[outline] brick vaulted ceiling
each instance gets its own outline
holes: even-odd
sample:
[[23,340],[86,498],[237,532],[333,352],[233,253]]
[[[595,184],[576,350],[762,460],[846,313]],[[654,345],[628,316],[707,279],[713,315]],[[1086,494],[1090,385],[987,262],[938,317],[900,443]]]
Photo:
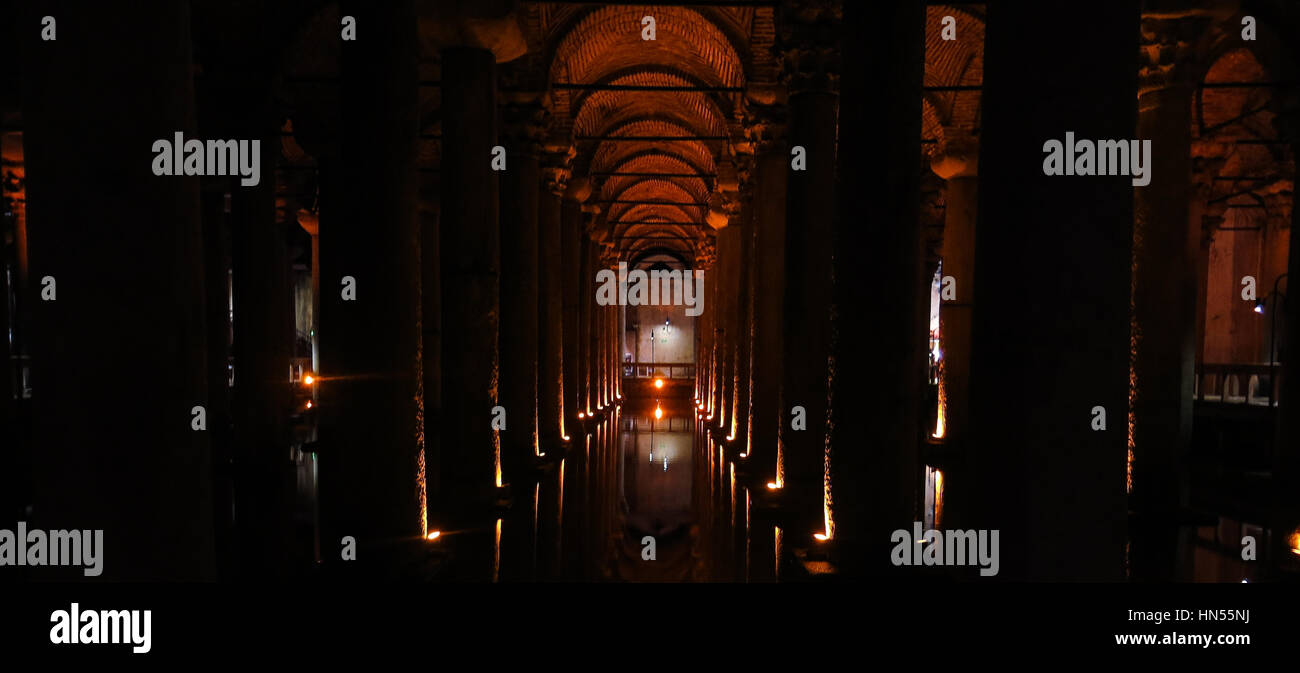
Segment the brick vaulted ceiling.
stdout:
[[[726,89],[743,89],[750,80],[771,81],[776,73],[771,48],[774,36],[772,7],[693,8],[662,6],[595,6],[536,3],[527,19],[530,48],[540,48],[551,91],[550,136],[575,145],[574,176],[592,176],[601,210],[596,226],[605,227],[624,258],[658,248],[671,250],[689,260],[712,231],[703,224],[711,202],[718,203],[718,163],[728,163],[742,111],[742,93]],[[641,37],[643,16],[655,17],[657,39],[648,42]],[[611,89],[566,88],[558,85],[612,85]],[[645,87],[692,87],[700,90],[649,90]]]

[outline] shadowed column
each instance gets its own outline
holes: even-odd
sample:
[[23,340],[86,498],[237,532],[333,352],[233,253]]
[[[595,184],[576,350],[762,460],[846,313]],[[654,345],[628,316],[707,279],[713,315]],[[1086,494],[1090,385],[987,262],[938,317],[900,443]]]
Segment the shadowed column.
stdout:
[[323,557],[337,561],[343,535],[357,539],[356,565],[381,573],[399,558],[401,542],[419,538],[421,517],[418,498],[417,389],[419,376],[416,319],[419,296],[416,148],[417,134],[415,19],[411,2],[373,9],[359,5],[345,8],[371,36],[343,43],[341,58],[342,133],[339,159],[322,194],[320,238],[322,272],[320,421]]
[[[920,478],[919,448],[921,388],[926,376],[924,352],[927,342],[929,280],[923,269],[919,212],[920,153],[915,140],[921,136],[921,93],[925,14],[924,3],[912,0],[877,9],[846,3],[844,75],[841,81],[840,186],[836,252],[834,387],[830,496],[844,572],[897,573],[890,563],[891,531],[910,527],[916,508],[916,485]],[[855,120],[867,114],[866,106],[880,108],[882,98],[890,135],[882,141]],[[870,41],[856,37],[874,30],[880,32]]]
[[[39,40],[40,11],[22,12],[22,88],[30,257],[30,303],[33,391],[33,470],[34,510],[27,523],[33,529],[104,529],[101,580],[211,580],[214,576],[208,430],[195,430],[193,407],[207,405],[205,306],[198,178],[151,173],[151,148],[157,139],[195,138],[189,3],[170,3],[130,13],[108,4],[90,4],[58,18],[58,41]],[[82,568],[66,568],[68,578],[82,579]],[[91,363],[95,376],[87,376],[77,362]]]
[[[1062,142],[1069,130],[1079,139],[1129,140],[1136,137],[1136,67],[1139,10],[1136,1],[1106,3],[1068,14],[1069,31],[1042,30],[1049,18],[1028,2],[989,5],[981,144],[998,150],[980,156],[981,191],[977,231],[971,379],[972,458],[983,505],[969,526],[1000,530],[1001,577],[1074,580],[1123,579],[1126,518],[1125,484],[1130,274],[1134,190],[1131,177],[1044,175],[1045,141]],[[1088,53],[1088,59],[1061,59],[1063,53]]]

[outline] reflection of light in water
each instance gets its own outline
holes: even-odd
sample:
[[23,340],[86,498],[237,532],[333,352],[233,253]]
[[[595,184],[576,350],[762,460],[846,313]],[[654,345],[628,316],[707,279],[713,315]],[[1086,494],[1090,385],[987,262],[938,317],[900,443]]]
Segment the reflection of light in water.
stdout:
[[499,517],[496,521],[495,532],[494,557],[492,575],[492,582],[498,582],[499,580],[502,525],[503,520]]
[[935,470],[935,504],[934,527],[939,528],[942,524],[944,487],[944,475],[942,470]]
[[662,419],[663,415],[663,411],[661,407],[656,407],[654,414],[656,420]]
[[780,575],[782,553],[783,533],[781,527],[777,526],[774,529],[774,568],[775,574],[779,579]]
[[663,459],[663,471],[667,472],[668,466],[668,458],[666,457],[664,458]]

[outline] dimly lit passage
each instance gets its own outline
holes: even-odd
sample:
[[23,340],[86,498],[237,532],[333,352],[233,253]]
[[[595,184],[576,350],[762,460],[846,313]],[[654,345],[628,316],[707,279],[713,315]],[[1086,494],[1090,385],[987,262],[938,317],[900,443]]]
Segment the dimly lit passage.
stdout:
[[183,2],[125,15],[109,2],[70,9],[0,0],[0,157],[3,161],[0,531],[102,531],[102,561],[0,556],[0,579],[746,582],[870,580],[1270,581],[1300,574],[1300,306],[1288,284],[1300,263],[1292,233],[1296,142],[1300,142],[1300,10],[1290,2],[1198,0],[959,4],[798,0],[650,4],[487,0]]

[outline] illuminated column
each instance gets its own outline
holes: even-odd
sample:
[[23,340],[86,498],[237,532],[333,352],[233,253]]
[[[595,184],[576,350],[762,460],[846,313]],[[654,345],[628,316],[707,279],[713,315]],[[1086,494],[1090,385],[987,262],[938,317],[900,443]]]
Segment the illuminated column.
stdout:
[[[194,431],[195,407],[208,404],[198,178],[151,174],[151,143],[178,133],[197,138],[191,65],[190,14],[186,3],[167,3],[143,12],[126,12],[107,4],[90,4],[59,16],[57,42],[39,39],[41,11],[16,4],[15,32],[23,53],[22,92],[31,281],[29,294],[33,377],[37,391],[32,399],[32,529],[103,529],[107,553],[99,581],[214,580],[209,430]],[[82,578],[81,568],[45,568],[31,577]],[[54,279],[55,301],[42,300],[46,275]],[[262,181],[272,181],[271,166],[263,165]],[[80,362],[90,363],[95,375],[88,377]]]
[[[339,159],[322,169],[321,210],[321,276],[326,289],[321,296],[321,375],[319,406],[323,546],[334,549],[344,535],[357,539],[357,565],[340,564],[342,569],[375,568],[397,560],[389,555],[401,549],[385,543],[395,538],[417,538],[422,529],[418,502],[417,381],[424,373],[418,369],[416,311],[420,298],[416,155],[418,135],[415,11],[412,2],[372,9],[359,3],[350,8],[375,39],[343,43],[341,58],[342,127]],[[389,77],[374,78],[375,71],[387,72]],[[324,556],[337,562],[337,553]]]
[[[978,146],[973,138],[964,138],[950,143],[931,163],[931,170],[946,181],[942,257],[942,273],[940,313],[940,406],[937,427],[924,427],[925,434],[943,438],[944,455],[952,458],[937,466],[944,472],[944,519],[958,522],[967,516],[970,498],[979,487],[964,469],[962,456],[970,437],[970,390],[971,332],[974,309],[974,246],[978,199]],[[951,135],[965,133],[959,129],[952,129]]]
[[[1181,80],[1186,71],[1172,63],[1158,63],[1142,68],[1138,102],[1138,137],[1152,141],[1150,185],[1134,189],[1133,274],[1133,371],[1131,380],[1133,475],[1132,504],[1135,516],[1130,561],[1134,578],[1157,580],[1189,579],[1191,552],[1188,527],[1179,527],[1177,511],[1187,505],[1186,455],[1190,446],[1193,416],[1198,276],[1195,265],[1199,257],[1200,223],[1190,221],[1188,204],[1191,197],[1191,152],[1190,141],[1192,88]],[[1168,50],[1167,61],[1176,50]]]
[[[738,299],[738,313],[736,323],[737,364],[736,417],[730,430],[742,453],[749,451],[749,425],[752,408],[753,320],[753,234],[754,230],[752,181],[747,177],[741,191],[741,205],[740,220],[737,226],[738,265],[736,285],[736,295]],[[747,174],[752,162],[746,162]]]
[[[980,220],[977,224],[971,378],[971,450],[966,457],[973,465],[982,508],[964,527],[1000,529],[1002,577],[1015,579],[1122,580],[1127,510],[1125,484],[1130,292],[1134,185],[1130,176],[1048,176],[1043,173],[1044,142],[1066,138],[1128,140],[1136,137],[1137,72],[1133,65],[1139,37],[1139,3],[1127,0],[1093,7],[1074,16],[1074,28],[1065,34],[1040,31],[1040,15],[1021,6],[989,6],[981,146],[996,149],[981,156]],[[1059,54],[1087,52],[1088,59],[1061,59]],[[1052,282],[1035,279],[1047,264]],[[1052,382],[1051,394],[1038,394],[1046,382]]]
[[538,300],[539,239],[538,228],[540,139],[545,130],[542,123],[545,112],[536,97],[518,95],[501,109],[507,130],[503,143],[506,149],[507,167],[501,174],[501,234],[500,403],[506,411],[506,429],[499,432],[505,481],[515,484],[537,455],[538,427]]
[[[441,497],[446,512],[470,516],[475,506],[490,502],[496,481],[496,449],[491,413],[497,403],[500,242],[498,214],[498,174],[490,169],[491,148],[497,144],[495,56],[484,48],[460,47],[442,51],[443,115],[442,165],[439,175],[442,190],[440,219],[442,299],[442,354]],[[475,525],[487,526],[492,522],[474,520]]]
[[[800,17],[783,16],[792,35],[782,47],[789,70],[784,73],[789,85],[789,146],[802,150],[802,167],[789,163],[786,210],[783,377],[780,434],[784,450],[786,502],[795,509],[798,519],[789,539],[794,547],[812,543],[813,534],[827,534],[823,503],[824,470],[827,427],[828,360],[830,341],[833,241],[838,96],[836,88],[837,74],[830,69],[838,60],[829,56],[836,48],[822,28],[831,9],[806,7]],[[802,409],[805,429],[793,430],[790,423],[794,406]]]
[[940,325],[942,374],[945,396],[942,433],[936,428],[926,430],[944,438],[946,444],[957,451],[968,431],[971,320],[973,311],[974,263],[974,240],[978,198],[978,147],[972,146],[961,152],[950,149],[932,162],[931,169],[946,181],[944,196],[945,212],[942,257],[942,268],[945,285],[949,276],[955,299],[942,299],[940,306]]
[[[749,466],[756,476],[755,482],[762,486],[776,481],[778,427],[786,416],[778,407],[782,377],[783,325],[781,315],[784,292],[785,248],[785,192],[789,163],[789,152],[782,139],[784,127],[768,113],[765,123],[755,125],[752,132],[758,140],[753,235],[754,264],[753,403]],[[765,536],[759,543],[768,541]]]
[[591,194],[590,181],[584,178],[576,178],[569,181],[561,207],[561,232],[563,343],[564,407],[566,431],[571,438],[578,436],[577,414],[585,411],[581,389],[580,308],[584,294],[593,290],[582,283],[580,272],[582,262],[584,233],[582,204]]
[[565,317],[563,305],[568,299],[563,286],[565,278],[564,256],[562,242],[562,198],[568,177],[567,156],[549,153],[544,156],[545,166],[540,186],[539,232],[540,245],[538,301],[539,345],[539,429],[541,446],[547,454],[559,446],[566,431],[566,394],[564,376],[564,337]]

